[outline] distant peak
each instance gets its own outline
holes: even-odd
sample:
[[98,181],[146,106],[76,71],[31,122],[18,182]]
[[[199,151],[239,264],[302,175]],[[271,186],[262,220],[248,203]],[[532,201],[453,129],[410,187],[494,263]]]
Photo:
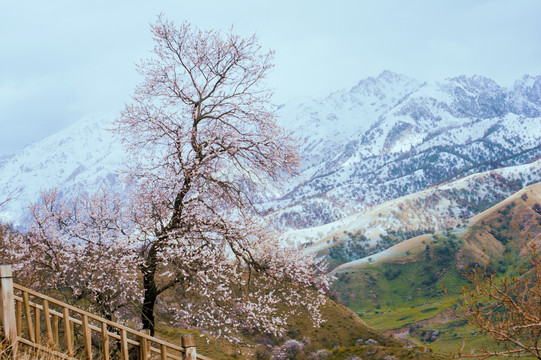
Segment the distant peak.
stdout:
[[473,85],[485,87],[491,86],[501,87],[492,79],[482,75],[475,74],[471,76],[461,75],[456,77],[448,78],[447,81],[469,86]]
[[380,79],[396,79],[407,78],[405,75],[397,73],[387,70],[383,70],[378,76],[377,78]]
[[532,76],[528,74],[524,74],[524,75],[517,80],[516,80],[514,84],[514,88],[526,88],[524,87],[530,88],[532,87],[536,84],[541,84],[541,76]]
[[378,86],[389,84],[408,84],[417,83],[416,80],[405,75],[393,72],[388,70],[384,70],[376,77],[369,77],[361,80],[351,89],[354,90],[365,88],[380,87]]

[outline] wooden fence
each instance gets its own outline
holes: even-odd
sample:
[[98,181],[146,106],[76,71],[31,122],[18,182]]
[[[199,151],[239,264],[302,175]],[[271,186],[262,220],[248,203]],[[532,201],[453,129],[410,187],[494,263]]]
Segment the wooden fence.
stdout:
[[11,358],[16,359],[20,353],[30,353],[35,355],[46,354],[53,359],[116,359],[129,360],[133,359],[188,360],[212,360],[196,353],[194,335],[183,335],[180,346],[150,336],[148,331],[138,331],[95,315],[24,287],[13,283],[11,265],[0,265],[0,323],[3,329],[4,339]]

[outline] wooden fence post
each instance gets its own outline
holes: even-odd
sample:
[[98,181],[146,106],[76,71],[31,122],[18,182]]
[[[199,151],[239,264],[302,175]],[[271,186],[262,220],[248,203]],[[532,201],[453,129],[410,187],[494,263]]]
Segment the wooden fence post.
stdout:
[[186,335],[182,335],[181,339],[182,347],[185,349],[184,360],[197,360],[196,350],[195,343],[195,339],[194,335],[188,334]]
[[12,358],[16,358],[17,352],[17,330],[15,312],[15,304],[13,288],[13,281],[11,265],[0,265],[0,321],[3,328],[5,339],[10,349]]
[[91,333],[91,329],[89,326],[88,320],[88,316],[84,313],[82,316],[82,326],[83,338],[84,344],[85,356],[87,360],[92,360],[92,350]]
[[102,356],[103,360],[108,360],[110,359],[109,346],[109,335],[107,325],[105,322],[102,322],[101,325],[102,349]]
[[73,356],[74,354],[74,346],[73,342],[74,334],[72,326],[73,322],[70,321],[70,316],[69,309],[67,308],[63,308],[63,313],[64,335],[65,339],[66,351],[68,356]]
[[[139,340],[139,348],[138,359],[141,360],[146,360],[150,358],[150,351],[151,343],[150,343],[145,339],[147,338],[140,337]],[[150,330],[146,329],[143,329],[139,331],[147,335],[150,335]]]

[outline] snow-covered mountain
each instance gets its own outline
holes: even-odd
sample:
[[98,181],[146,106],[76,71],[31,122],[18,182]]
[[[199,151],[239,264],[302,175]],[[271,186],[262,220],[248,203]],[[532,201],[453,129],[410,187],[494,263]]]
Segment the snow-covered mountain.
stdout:
[[0,203],[7,198],[13,198],[0,209],[0,220],[9,221],[19,224],[23,223],[28,215],[28,205],[39,198],[41,191],[53,188],[58,188],[61,194],[69,195],[81,190],[91,192],[102,186],[121,186],[116,178],[116,171],[122,167],[124,162],[124,154],[120,142],[113,138],[113,133],[108,130],[111,126],[112,114],[103,116],[86,118],[59,132],[40,141],[31,144],[19,152],[0,159]]
[[505,89],[489,79],[478,76],[469,77],[462,76],[432,83],[420,83],[406,77],[386,71],[377,77],[364,80],[351,89],[336,92],[323,99],[301,104],[288,104],[280,109],[282,125],[302,137],[302,152],[304,159],[301,182],[293,187],[281,198],[268,206],[285,228],[303,228],[322,225],[386,201],[422,190],[430,186],[487,170],[529,162],[541,157],[541,77],[524,76],[510,89]]
[[[541,77],[524,76],[509,89],[500,86],[491,80],[480,76],[468,77],[462,76],[438,82],[422,83],[405,76],[386,71],[378,76],[363,80],[351,89],[337,91],[322,99],[284,104],[278,110],[280,123],[300,138],[303,163],[300,176],[294,179],[276,196],[261,200],[261,207],[286,229],[311,227],[326,224],[384,202],[422,190],[430,186],[487,170],[530,162],[541,156]],[[24,218],[28,202],[37,199],[40,190],[55,187],[67,195],[78,189],[90,191],[101,185],[119,186],[114,174],[125,161],[120,141],[107,131],[114,116],[110,115],[82,120],[65,130],[31,145],[16,154],[0,157],[0,202],[10,194],[18,197],[0,209],[0,217],[20,223]]]

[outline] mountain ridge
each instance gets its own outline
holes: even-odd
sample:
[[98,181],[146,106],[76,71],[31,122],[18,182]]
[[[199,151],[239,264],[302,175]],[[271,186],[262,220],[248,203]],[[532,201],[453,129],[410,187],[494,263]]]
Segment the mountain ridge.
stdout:
[[[510,88],[503,88],[488,78],[459,76],[438,82],[421,82],[386,70],[377,76],[361,80],[353,88],[334,91],[324,98],[303,102],[294,102],[281,106],[277,113],[279,123],[299,138],[303,160],[299,177],[290,179],[284,190],[272,189],[266,194],[253,194],[262,212],[270,214],[280,212],[276,220],[282,230],[306,228],[326,224],[383,202],[447,181],[483,171],[530,162],[541,157],[541,76],[523,76]],[[20,198],[7,204],[0,213],[0,218],[17,223],[24,222],[27,203],[36,200],[40,190],[58,186],[67,196],[81,189],[91,191],[99,186],[122,187],[114,175],[125,161],[120,142],[107,130],[114,116],[110,115],[85,119],[65,130],[28,146],[18,153],[0,157],[0,199],[16,192]]]

